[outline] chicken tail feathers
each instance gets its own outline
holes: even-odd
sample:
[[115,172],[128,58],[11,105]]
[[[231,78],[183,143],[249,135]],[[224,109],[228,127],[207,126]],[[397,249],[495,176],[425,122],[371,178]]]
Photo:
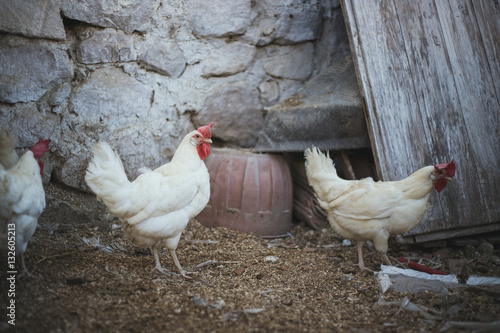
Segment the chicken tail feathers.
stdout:
[[305,166],[307,178],[309,183],[313,188],[318,199],[327,203],[332,200],[333,200],[349,186],[348,181],[345,180],[338,177],[335,167],[332,160],[329,156],[329,153],[323,154],[318,148],[314,147],[306,149],[304,153],[305,159]]
[[119,156],[106,142],[99,142],[93,149],[94,156],[90,162],[86,171],[85,180],[90,189],[96,194],[97,198],[103,202],[111,213],[120,218],[126,216],[130,201],[131,184],[126,175],[123,165]]
[[331,177],[337,177],[337,173],[332,160],[329,156],[329,152],[327,152],[325,156],[318,148],[314,147],[306,149],[304,153],[306,162],[305,161],[305,165],[307,176],[310,181],[315,178],[319,175],[327,174]]

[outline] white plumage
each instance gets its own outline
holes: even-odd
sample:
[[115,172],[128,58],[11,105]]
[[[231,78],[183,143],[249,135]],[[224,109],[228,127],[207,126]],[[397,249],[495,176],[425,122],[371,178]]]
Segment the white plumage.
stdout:
[[210,142],[210,130],[204,137],[200,132],[201,128],[186,135],[177,149],[170,163],[164,165],[154,170],[142,169],[142,173],[132,183],[128,180],[121,161],[119,157],[106,142],[100,142],[93,149],[94,156],[88,167],[85,179],[88,185],[96,195],[107,207],[109,211],[123,222],[124,231],[135,246],[151,248],[156,261],[156,268],[160,271],[165,271],[160,264],[157,249],[162,246],[167,247],[181,275],[188,278],[178,261],[175,252],[182,232],[190,220],[201,212],[208,202],[210,194],[209,176],[208,171],[202,159],[206,157],[199,151],[204,149],[210,151],[210,147],[206,147]]
[[358,180],[345,180],[338,177],[333,163],[328,154],[324,155],[315,147],[305,150],[305,165],[308,181],[313,188],[320,205],[327,213],[329,222],[334,230],[344,237],[356,240],[359,260],[358,267],[365,269],[362,252],[362,246],[368,240],[373,241],[375,248],[382,256],[386,264],[391,264],[386,254],[388,250],[388,240],[391,235],[403,234],[417,226],[421,221],[429,206],[429,200],[432,189],[436,188],[438,192],[444,189],[447,182],[455,175],[455,162],[434,166],[428,166],[421,168],[405,179],[397,181],[382,181],[376,182],[369,178]]
[[49,144],[48,140],[42,140],[30,150],[26,152],[19,159],[15,151],[14,140],[5,129],[0,136],[0,212],[1,224],[11,230],[14,225],[16,243],[15,250],[16,257],[20,257],[22,271],[19,276],[20,277],[25,274],[30,275],[25,265],[24,256],[28,243],[36,230],[38,219],[45,207],[45,194],[42,181],[41,172],[43,165],[39,160],[48,149]]

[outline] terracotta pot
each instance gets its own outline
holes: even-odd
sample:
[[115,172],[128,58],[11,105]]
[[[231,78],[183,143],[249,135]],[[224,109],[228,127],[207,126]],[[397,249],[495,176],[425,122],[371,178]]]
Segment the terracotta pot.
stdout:
[[226,149],[213,149],[210,155],[205,162],[210,174],[211,196],[207,207],[198,215],[197,220],[206,226],[215,227],[226,227],[243,232],[252,232],[267,236],[277,236],[286,234],[292,226],[292,202],[293,198],[291,174],[288,165],[282,156],[270,154],[255,154],[244,150]]

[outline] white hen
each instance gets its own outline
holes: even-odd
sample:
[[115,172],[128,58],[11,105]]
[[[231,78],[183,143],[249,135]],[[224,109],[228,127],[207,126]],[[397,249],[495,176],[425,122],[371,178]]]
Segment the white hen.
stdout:
[[45,194],[42,181],[43,163],[40,159],[48,149],[50,140],[40,140],[37,144],[18,159],[14,144],[14,140],[5,129],[0,137],[0,226],[8,230],[7,239],[15,235],[15,251],[9,243],[8,249],[9,253],[9,269],[15,269],[11,264],[10,259],[14,253],[16,257],[20,257],[20,261],[22,272],[17,276],[20,277],[26,274],[30,276],[24,261],[24,255],[29,241],[36,230],[38,219],[45,207]]
[[381,254],[385,263],[391,265],[387,256],[388,246],[388,238],[392,235],[402,234],[416,227],[421,221],[429,205],[430,194],[434,188],[440,193],[455,174],[456,165],[454,161],[433,166],[425,166],[403,180],[395,181],[383,181],[375,182],[370,178],[359,180],[343,180],[338,175],[328,152],[325,156],[318,148],[305,149],[305,165],[308,181],[314,190],[320,205],[327,213],[329,222],[336,232],[344,237],[356,240],[359,260],[358,266],[362,269],[367,269],[364,265],[362,250],[363,244],[368,240],[372,240],[376,249]]
[[170,163],[164,165],[152,171],[148,170],[140,175],[132,183],[128,180],[119,157],[106,142],[100,142],[93,149],[94,156],[88,167],[85,178],[87,184],[96,195],[107,207],[109,211],[123,222],[124,231],[134,246],[151,248],[156,262],[156,269],[162,272],[167,271],[161,266],[158,254],[158,248],[162,246],[167,247],[177,268],[182,276],[189,279],[188,272],[184,271],[179,262],[175,253],[181,234],[190,220],[201,212],[208,202],[210,194],[209,175],[203,160],[210,154],[211,132],[212,123],[186,135],[178,147]]

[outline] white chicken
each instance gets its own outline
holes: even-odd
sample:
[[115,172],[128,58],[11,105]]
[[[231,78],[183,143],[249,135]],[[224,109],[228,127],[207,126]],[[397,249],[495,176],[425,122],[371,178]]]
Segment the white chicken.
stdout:
[[161,265],[158,254],[158,248],[166,246],[170,253],[175,265],[182,276],[186,278],[190,278],[181,266],[175,253],[181,234],[190,220],[201,212],[208,202],[210,195],[209,173],[203,161],[210,154],[211,132],[210,128],[215,124],[211,123],[187,134],[183,139],[170,162],[152,171],[142,169],[143,173],[132,182],[128,180],[119,157],[106,142],[100,142],[94,147],[93,152],[94,156],[88,166],[85,178],[87,184],[96,195],[107,207],[110,212],[121,220],[126,234],[134,246],[151,248],[156,264],[155,268],[161,272],[168,272]]
[[[44,165],[40,158],[48,151],[50,142],[49,140],[41,140],[32,148],[26,152],[19,159],[15,149],[15,141],[5,129],[0,137],[0,224],[9,231],[7,239],[13,236],[15,232],[15,256],[20,258],[21,272],[18,276],[18,279],[24,275],[31,276],[25,265],[24,256],[29,240],[31,239],[37,227],[38,219],[45,207],[45,194],[42,181],[42,177]],[[9,255],[14,252],[11,245],[8,247]],[[10,265],[8,269],[14,269]]]
[[375,182],[370,178],[359,180],[345,180],[338,177],[333,163],[328,154],[324,156],[316,147],[305,151],[305,164],[308,181],[313,188],[321,206],[327,213],[328,219],[331,225],[336,232],[346,238],[356,240],[359,260],[358,265],[362,270],[366,269],[363,262],[362,247],[367,240],[373,241],[376,250],[381,254],[386,264],[391,264],[386,254],[388,250],[388,238],[392,235],[402,234],[416,227],[421,221],[429,206],[429,199],[433,187],[440,193],[446,186],[448,181],[454,176],[456,167],[454,161],[433,166],[428,166],[421,168],[405,179],[398,181]]

